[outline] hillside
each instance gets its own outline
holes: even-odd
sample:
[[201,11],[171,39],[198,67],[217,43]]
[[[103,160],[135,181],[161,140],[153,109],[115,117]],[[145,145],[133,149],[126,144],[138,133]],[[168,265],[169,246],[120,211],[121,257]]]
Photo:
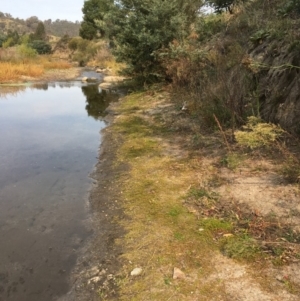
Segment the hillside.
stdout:
[[79,35],[80,21],[73,22],[65,20],[60,20],[58,19],[54,21],[50,19],[43,21],[39,20],[39,18],[35,16],[25,19],[27,20],[17,18],[13,18],[10,14],[6,13],[0,12],[0,33],[5,35],[10,31],[17,31],[19,35],[26,33],[33,33],[35,30],[39,22],[43,22],[46,30],[47,35],[52,35],[60,37],[64,36],[66,34],[72,37]]

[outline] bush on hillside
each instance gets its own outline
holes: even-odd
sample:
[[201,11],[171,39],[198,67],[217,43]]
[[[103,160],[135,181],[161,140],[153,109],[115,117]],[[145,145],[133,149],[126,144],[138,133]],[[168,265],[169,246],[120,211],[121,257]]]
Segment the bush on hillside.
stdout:
[[52,50],[50,44],[49,44],[44,41],[40,40],[36,40],[28,44],[28,46],[35,50],[39,54],[50,54]]

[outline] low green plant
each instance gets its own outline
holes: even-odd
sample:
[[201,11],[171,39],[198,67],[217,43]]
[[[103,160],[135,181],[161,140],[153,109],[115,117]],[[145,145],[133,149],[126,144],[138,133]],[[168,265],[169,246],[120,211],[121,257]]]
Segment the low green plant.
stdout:
[[243,159],[242,156],[236,153],[230,153],[225,156],[225,157],[221,159],[221,164],[226,166],[228,168],[232,170],[234,170],[239,166]]
[[193,187],[189,190],[188,195],[190,197],[195,197],[193,198],[199,199],[203,197],[211,198],[209,197],[211,197],[208,191],[203,187],[197,188]]
[[268,37],[270,34],[269,32],[263,29],[256,31],[250,38],[250,41],[256,46],[261,43],[264,39]]
[[248,236],[249,235],[243,234],[245,235],[237,236],[233,236],[225,238],[223,240],[221,243],[221,251],[227,256],[231,258],[239,259],[252,260],[259,256],[261,254],[261,250],[259,245],[257,241]]
[[279,16],[286,17],[290,14],[293,13],[300,14],[300,0],[288,0],[284,5],[279,8],[277,12]]
[[284,162],[280,169],[280,172],[289,183],[299,183],[300,181],[300,165],[299,161],[295,158],[294,157],[290,157]]
[[217,232],[219,231],[224,232],[228,232],[232,231],[233,227],[231,223],[227,221],[221,219],[215,218],[205,218],[200,221],[200,226],[204,228],[206,230],[208,230],[212,232]]
[[268,146],[272,145],[284,132],[280,127],[270,123],[265,123],[260,119],[254,116],[250,116],[245,126],[243,126],[243,131],[238,130],[234,133],[236,141],[239,145],[248,147],[251,149]]

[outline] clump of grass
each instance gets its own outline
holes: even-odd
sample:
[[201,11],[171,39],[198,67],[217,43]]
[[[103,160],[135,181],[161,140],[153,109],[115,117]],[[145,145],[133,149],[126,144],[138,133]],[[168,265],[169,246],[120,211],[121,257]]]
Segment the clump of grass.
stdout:
[[282,135],[284,131],[279,127],[274,124],[262,122],[260,119],[254,116],[250,116],[245,126],[243,126],[243,131],[235,131],[235,137],[239,145],[248,147],[251,149],[253,149],[266,146],[270,146]]
[[221,159],[221,164],[232,170],[234,170],[239,167],[242,161],[243,161],[243,157],[240,154],[236,153],[230,153]]
[[44,71],[43,67],[37,64],[28,64],[18,63],[0,62],[0,82],[14,81],[18,80],[23,76],[37,77],[43,75]]
[[67,62],[54,60],[51,56],[40,56],[36,54],[33,50],[25,45],[18,46],[20,47],[9,49],[0,49],[0,82],[8,82],[17,81],[24,77],[31,77],[35,78],[41,76],[46,70],[53,69],[67,69],[72,66]]
[[200,221],[200,226],[214,233],[217,232],[228,232],[232,231],[233,227],[233,225],[229,222],[221,219],[215,218],[205,218]]
[[227,256],[231,258],[238,259],[252,260],[261,256],[261,249],[257,241],[247,235],[242,235],[238,236],[233,236],[226,238],[223,239],[221,243],[221,251]]
[[294,157],[290,157],[286,160],[285,160],[280,169],[279,172],[283,175],[287,182],[292,183],[300,183],[300,165],[299,161],[295,158]]

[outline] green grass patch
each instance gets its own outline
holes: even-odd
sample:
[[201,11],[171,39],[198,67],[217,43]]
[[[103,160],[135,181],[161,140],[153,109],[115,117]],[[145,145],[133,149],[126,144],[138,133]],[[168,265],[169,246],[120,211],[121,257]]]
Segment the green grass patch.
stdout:
[[216,232],[220,231],[224,232],[228,232],[232,231],[233,227],[231,223],[227,221],[215,218],[205,218],[200,221],[199,225],[205,229],[206,230],[208,230],[212,232]]
[[262,253],[261,254],[261,249],[257,241],[247,235],[241,235],[239,236],[234,236],[226,238],[224,238],[221,242],[220,247],[223,254],[231,258],[238,259],[243,259],[248,261],[253,260],[259,257],[261,257]]

